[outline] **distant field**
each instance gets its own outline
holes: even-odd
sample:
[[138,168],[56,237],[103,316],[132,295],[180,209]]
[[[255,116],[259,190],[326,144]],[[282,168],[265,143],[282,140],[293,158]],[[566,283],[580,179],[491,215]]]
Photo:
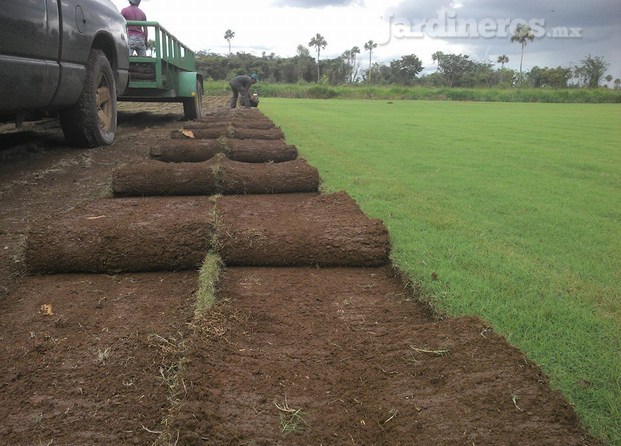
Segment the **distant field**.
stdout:
[[[414,100],[480,101],[485,102],[533,102],[556,103],[621,103],[621,90],[602,88],[594,89],[580,88],[562,89],[540,88],[476,88],[410,87],[391,85],[378,86],[365,84],[333,86],[321,84],[281,84],[260,82],[252,88],[262,98],[331,99],[329,98],[350,99]],[[204,85],[204,94],[210,96],[230,95],[230,87],[227,81],[206,81]]]
[[370,216],[382,219],[391,232],[394,262],[423,287],[426,296],[438,310],[452,315],[479,314],[550,373],[554,387],[561,389],[593,432],[614,445],[621,442],[621,105],[491,103],[420,101],[263,99],[261,109],[283,128],[290,143],[296,144],[302,156],[319,169],[327,191],[347,190]]

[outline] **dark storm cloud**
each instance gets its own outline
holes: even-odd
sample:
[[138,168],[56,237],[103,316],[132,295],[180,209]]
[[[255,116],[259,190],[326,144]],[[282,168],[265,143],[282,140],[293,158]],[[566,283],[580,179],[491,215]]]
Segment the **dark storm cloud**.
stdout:
[[331,6],[338,7],[344,7],[354,5],[362,5],[364,4],[363,0],[275,0],[273,3],[274,6],[281,7],[293,7],[307,9],[318,8],[322,8]]
[[[621,36],[621,2],[617,0],[596,0],[589,2],[581,0],[524,0],[518,1],[478,0],[408,0],[401,3],[394,10],[386,12],[386,17],[391,16],[400,19],[405,19],[410,23],[438,18],[441,10],[452,11],[456,20],[469,20],[479,23],[484,20],[523,20],[527,22],[535,20],[542,25],[540,35],[526,48],[525,65],[553,66],[577,63],[587,55],[602,56],[611,64],[610,73],[617,77],[621,76],[621,51],[618,46]],[[476,35],[470,36],[434,37],[448,42],[465,46],[469,54],[480,60],[493,59],[500,54],[518,56],[520,46],[509,41],[510,37],[505,35],[484,38]],[[559,38],[559,33],[568,32],[574,38]]]

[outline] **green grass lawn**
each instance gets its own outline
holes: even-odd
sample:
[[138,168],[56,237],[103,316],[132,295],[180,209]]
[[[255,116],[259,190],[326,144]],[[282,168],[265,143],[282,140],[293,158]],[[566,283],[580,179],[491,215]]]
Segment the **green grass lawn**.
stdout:
[[549,373],[554,387],[562,390],[593,433],[613,444],[621,444],[621,214],[621,106],[601,104],[547,104],[397,101],[313,100],[264,98],[260,108],[285,130],[288,142],[295,144],[304,158],[319,169],[326,191],[346,190],[355,198],[368,215],[382,219],[391,232],[394,262],[424,289],[426,298],[439,310],[452,315],[479,314]]

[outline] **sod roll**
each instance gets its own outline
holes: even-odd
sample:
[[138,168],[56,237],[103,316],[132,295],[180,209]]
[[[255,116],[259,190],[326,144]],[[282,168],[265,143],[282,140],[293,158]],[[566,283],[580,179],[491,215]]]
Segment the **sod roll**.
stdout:
[[50,216],[34,223],[27,237],[26,252],[26,262],[29,271],[39,273],[67,273],[71,272],[110,273],[167,270],[171,271],[196,269],[202,262],[205,255],[212,246],[214,230],[214,202],[207,197],[176,198],[104,199],[93,202],[59,215]]
[[165,141],[150,149],[150,156],[154,159],[166,162],[202,162],[210,159],[219,153],[224,153],[229,159],[250,163],[264,163],[271,162],[278,163],[296,159],[298,155],[297,148],[293,145],[288,144],[283,140],[238,140],[222,138],[218,139],[207,139],[199,140],[185,138]]
[[171,139],[212,139],[224,137],[232,139],[246,139],[273,140],[284,139],[284,135],[281,129],[277,128],[263,129],[245,128],[229,126],[222,126],[218,127],[190,128],[178,130],[171,131]]
[[198,163],[166,163],[154,160],[148,160],[141,163],[123,167],[114,171],[112,175],[112,187],[114,195],[118,197],[141,196],[204,195],[218,194],[218,180],[215,169],[218,163],[214,162],[215,158],[210,160]]
[[259,120],[260,119],[252,120],[245,120],[238,118],[229,120],[213,121],[203,121],[199,120],[185,123],[184,126],[185,129],[203,129],[227,127],[231,126],[235,128],[255,129],[264,130],[268,130],[276,127],[274,123],[267,118]]
[[250,164],[229,160],[221,154],[208,161],[197,163],[164,163],[152,160],[118,169],[113,172],[112,188],[115,196],[151,196],[184,195],[238,194],[255,194],[309,192],[317,192],[319,185],[318,171],[303,160],[297,160],[280,163]]
[[178,139],[182,140],[193,139],[199,140],[204,139],[215,139],[223,137],[226,137],[229,129],[229,125],[222,125],[217,127],[211,126],[200,128],[186,128],[179,130],[173,130],[171,133],[171,138],[175,140]]
[[225,264],[233,266],[379,266],[389,263],[390,244],[387,230],[380,220],[368,218],[346,193],[339,193],[330,195],[292,195],[223,196],[218,202],[219,223],[216,236],[218,251]]
[[234,161],[222,157],[218,170],[219,182],[219,193],[224,194],[276,194],[310,192],[318,192],[320,180],[318,170],[311,166],[304,160],[300,159],[279,163],[257,163],[253,164]]
[[203,116],[196,121],[203,122],[211,122],[230,121],[234,115],[230,109],[224,108],[219,108],[219,109],[208,111],[204,111]]
[[273,128],[265,130],[248,128],[237,127],[231,126],[228,130],[226,136],[231,139],[254,139],[273,140],[284,139],[284,134],[280,128]]
[[267,118],[263,119],[249,120],[244,120],[240,118],[236,118],[231,121],[231,127],[236,128],[255,129],[268,130],[273,128],[277,128],[273,122]]
[[165,162],[200,162],[208,160],[212,158],[217,154],[226,152],[226,141],[223,139],[210,139],[196,140],[195,139],[184,139],[166,140],[155,146],[150,149],[150,157],[157,160]]
[[271,162],[278,163],[293,160],[298,157],[298,152],[296,146],[286,143],[283,139],[271,140],[247,139],[225,139],[227,157],[232,160],[250,163],[258,163]]

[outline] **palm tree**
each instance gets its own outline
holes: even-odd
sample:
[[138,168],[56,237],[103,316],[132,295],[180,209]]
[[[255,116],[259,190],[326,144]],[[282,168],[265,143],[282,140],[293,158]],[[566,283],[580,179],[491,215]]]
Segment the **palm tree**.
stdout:
[[445,54],[441,51],[437,51],[432,54],[432,60],[433,62],[437,62],[438,68],[439,69],[441,64],[441,60],[444,55]]
[[327,46],[327,42],[324,37],[317,33],[315,37],[310,40],[309,45],[311,47],[316,47],[317,55],[317,80],[319,83],[320,77],[320,69],[319,64],[320,54],[320,50],[325,48]]
[[350,67],[350,73],[349,82],[354,82],[355,78],[357,75],[357,68],[356,59],[358,54],[360,54],[360,47],[355,46],[350,50],[346,50],[343,54],[343,58]]
[[498,57],[497,62],[501,64],[501,69],[504,69],[504,64],[509,62],[509,60],[508,56],[504,55],[502,55]]
[[229,41],[228,42],[229,48],[229,56],[231,53],[231,39],[233,39],[236,33],[229,29],[227,29],[224,36],[225,40]]
[[351,50],[349,50],[350,57],[349,62],[352,66],[355,64],[357,55],[361,52],[359,47],[358,46],[354,46]]
[[529,25],[522,24],[518,24],[516,28],[514,33],[511,38],[511,42],[517,42],[521,44],[521,54],[519,74],[520,76],[520,84],[522,81],[522,70],[524,50],[526,45],[528,41],[533,41],[535,37],[532,30]]
[[367,41],[364,45],[365,50],[369,51],[369,72],[368,70],[369,78],[369,83],[371,83],[372,55],[372,51],[379,45],[372,40]]
[[299,44],[296,51],[298,59],[298,82],[301,82],[303,78],[303,74],[305,73],[307,69],[310,69],[309,65],[311,60],[310,53],[309,49],[301,44]]

